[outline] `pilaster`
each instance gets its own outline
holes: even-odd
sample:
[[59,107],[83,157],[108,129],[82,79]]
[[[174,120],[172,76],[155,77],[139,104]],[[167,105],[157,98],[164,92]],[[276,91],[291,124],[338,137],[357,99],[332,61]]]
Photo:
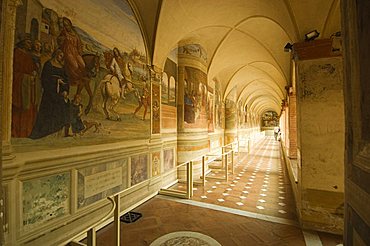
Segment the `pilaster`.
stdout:
[[0,64],[0,81],[1,79],[0,87],[1,101],[0,99],[1,107],[1,129],[2,151],[2,161],[8,161],[14,158],[12,154],[12,150],[10,141],[11,139],[11,110],[13,71],[12,67],[13,61],[14,39],[16,15],[16,10],[18,6],[22,4],[22,0],[3,0],[2,12],[1,21],[1,31],[0,38],[2,45],[0,48],[0,57],[2,57]]

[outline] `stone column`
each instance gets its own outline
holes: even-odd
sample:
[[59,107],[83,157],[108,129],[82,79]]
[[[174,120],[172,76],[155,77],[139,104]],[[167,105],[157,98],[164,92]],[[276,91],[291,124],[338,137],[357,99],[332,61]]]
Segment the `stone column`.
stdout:
[[[178,127],[177,144],[177,161],[181,163],[195,159],[209,152],[209,147],[208,124],[206,110],[207,80],[207,59],[205,50],[198,42],[188,43],[179,46],[178,53],[178,71],[177,116]],[[201,162],[196,160],[193,164],[193,173],[195,179],[201,175]],[[179,176],[182,177],[185,173],[185,169],[179,169]],[[188,93],[188,96],[185,103],[185,93]],[[190,112],[190,100],[193,107]]]
[[14,158],[12,151],[10,142],[11,138],[11,109],[12,101],[13,61],[14,37],[15,30],[16,12],[17,7],[22,3],[21,0],[3,0],[2,3],[1,30],[0,38],[2,46],[0,48],[0,55],[1,59],[0,74],[1,84],[0,82],[1,103],[1,127],[2,149],[2,161],[8,161]]

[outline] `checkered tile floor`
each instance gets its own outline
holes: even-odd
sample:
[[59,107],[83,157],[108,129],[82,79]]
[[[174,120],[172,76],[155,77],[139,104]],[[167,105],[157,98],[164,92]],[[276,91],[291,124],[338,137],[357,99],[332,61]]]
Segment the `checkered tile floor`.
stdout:
[[[236,164],[234,174],[229,173],[229,182],[219,180],[208,179],[205,186],[196,184],[194,187],[194,193],[193,200],[253,212],[289,219],[296,219],[296,211],[291,188],[287,172],[282,163],[279,147],[279,142],[275,141],[273,137],[266,137],[255,143],[249,154],[241,152],[235,159]],[[219,177],[224,175],[223,171],[215,169],[206,177]],[[174,189],[186,189],[186,184],[179,183],[172,187]]]

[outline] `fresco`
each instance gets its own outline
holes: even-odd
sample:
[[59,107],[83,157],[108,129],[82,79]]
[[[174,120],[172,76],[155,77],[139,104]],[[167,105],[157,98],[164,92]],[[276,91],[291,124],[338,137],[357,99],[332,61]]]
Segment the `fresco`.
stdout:
[[63,216],[69,214],[70,210],[70,173],[63,173],[59,174],[25,181],[22,184],[22,213],[23,229],[28,230],[36,228],[42,224]]
[[266,111],[262,116],[262,126],[265,127],[275,127],[279,126],[279,121],[277,113],[273,111]]
[[165,149],[163,152],[163,158],[164,158],[163,162],[164,168],[164,172],[166,172],[174,168],[174,160],[175,162],[174,155],[174,149]]
[[237,127],[236,110],[237,110],[235,102],[229,99],[226,99],[225,110],[225,123],[226,129],[234,129]]
[[176,89],[178,77],[177,70],[177,63],[171,59],[167,57],[165,64],[162,82],[162,103],[171,106],[176,106]]
[[[148,73],[146,52],[140,29],[132,11],[126,1],[107,0],[103,2],[96,0],[66,1],[50,0],[25,0],[23,5],[17,9],[16,31],[13,70],[12,127],[12,136],[15,140],[25,138],[33,139],[32,143],[45,144],[45,139],[53,137],[56,142],[63,142],[62,138],[67,137],[78,138],[77,145],[104,142],[108,139],[119,139],[148,138],[150,134],[151,87]],[[106,28],[114,25],[116,28]]]
[[213,88],[209,87],[208,89],[207,102],[208,121],[208,132],[214,132],[214,97]]
[[160,117],[161,113],[160,108],[161,103],[160,102],[160,83],[159,85],[160,79],[160,75],[155,73],[152,76],[152,102],[152,134],[159,134],[160,132]]
[[215,95],[214,93],[215,99],[215,128],[223,128],[223,106],[221,91],[221,86],[219,81],[215,80],[213,80],[215,84]]
[[161,161],[160,154],[162,153],[158,152],[153,152],[152,155],[152,177],[154,177],[160,175],[161,171]]
[[116,193],[120,192],[128,187],[128,181],[127,166],[128,160],[124,158],[123,160],[102,164],[95,166],[84,168],[78,170],[77,202],[77,207],[80,208],[94,203]]
[[225,127],[228,129],[234,129],[236,128],[238,124],[236,115],[237,115],[236,93],[236,87],[234,87],[227,96],[225,104]]
[[207,110],[207,95],[208,91],[207,86],[207,77],[205,73],[198,69],[186,66],[185,69],[185,81],[184,86],[185,90],[184,99],[184,115],[185,127],[197,127],[206,128],[208,127]]
[[168,93],[169,87],[169,80],[168,76],[166,72],[163,72],[161,82],[161,103],[164,104],[168,104],[169,100],[169,91]]
[[131,185],[134,185],[146,180],[147,178],[148,180],[148,157],[145,153],[144,155],[140,155],[131,157]]
[[238,113],[238,128],[240,128],[244,127],[245,123],[245,113],[242,101],[240,101],[239,100],[237,109]]
[[189,45],[182,46],[178,48],[178,54],[180,55],[185,54],[183,55],[188,55],[200,58],[206,63],[207,61],[207,54],[205,50],[201,45],[197,44],[187,44]]

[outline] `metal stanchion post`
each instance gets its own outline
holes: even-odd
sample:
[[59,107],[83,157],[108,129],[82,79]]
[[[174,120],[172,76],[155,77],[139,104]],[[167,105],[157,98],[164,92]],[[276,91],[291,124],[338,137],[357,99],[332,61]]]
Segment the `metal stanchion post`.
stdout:
[[202,156],[202,178],[203,186],[205,186],[206,176],[205,178],[206,172],[205,167],[206,169],[205,160],[205,156]]
[[96,246],[96,232],[95,228],[91,228],[87,233],[87,245],[90,246]]
[[226,153],[225,158],[225,172],[226,182],[228,182],[228,158]]
[[115,244],[116,246],[120,246],[120,194],[118,194],[114,196],[114,201],[116,205],[114,213],[114,230]]
[[234,174],[234,152],[232,149],[231,154],[231,162],[232,174]]

